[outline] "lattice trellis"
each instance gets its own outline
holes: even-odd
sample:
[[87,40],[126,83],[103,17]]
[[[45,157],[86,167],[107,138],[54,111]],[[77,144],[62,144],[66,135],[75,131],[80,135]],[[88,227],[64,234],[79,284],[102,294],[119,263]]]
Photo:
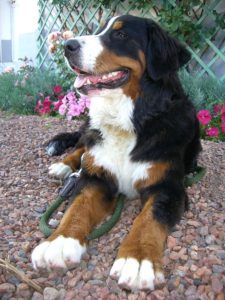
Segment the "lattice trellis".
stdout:
[[[90,0],[71,0],[67,7],[60,8],[60,7],[51,5],[49,0],[39,0],[39,31],[38,38],[39,50],[37,56],[40,68],[47,68],[52,65],[52,61],[48,54],[48,49],[47,38],[49,33],[53,31],[71,30],[76,32],[77,35],[81,35],[95,33],[99,28],[105,19],[113,15],[130,13],[136,15],[154,18],[156,17],[150,1],[148,6],[142,11],[136,10],[135,7],[135,0],[129,1],[129,5],[125,2],[117,0],[114,1],[112,6],[110,9],[102,8],[100,2],[96,6],[96,1]],[[202,47],[197,50],[188,46],[192,54],[192,59],[189,65],[190,70],[197,72],[199,76],[206,74],[225,82],[225,31],[215,26],[214,31],[210,38],[208,37],[203,37]],[[203,13],[200,18],[192,18],[193,22],[212,28],[214,26],[212,14],[213,10],[218,10],[223,13],[225,19],[225,4],[224,0],[209,1],[208,7]],[[176,6],[175,0],[169,0],[168,2],[173,5]]]

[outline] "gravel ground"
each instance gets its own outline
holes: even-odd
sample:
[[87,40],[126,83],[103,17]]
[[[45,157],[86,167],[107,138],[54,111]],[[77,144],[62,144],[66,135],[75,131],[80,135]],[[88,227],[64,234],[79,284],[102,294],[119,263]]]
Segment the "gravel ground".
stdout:
[[[115,281],[111,280],[108,275],[119,245],[131,226],[133,220],[140,210],[140,204],[138,200],[126,203],[120,221],[110,232],[97,240],[91,241],[88,251],[77,269],[69,271],[63,275],[52,273],[38,273],[33,270],[30,261],[31,250],[44,238],[38,228],[39,218],[46,208],[47,204],[52,202],[56,197],[60,182],[48,177],[47,168],[51,163],[57,161],[57,158],[50,158],[44,153],[43,143],[59,132],[74,130],[76,123],[54,118],[42,118],[35,116],[10,116],[0,113],[1,138],[0,153],[0,178],[1,182],[0,191],[0,257],[8,260],[19,270],[24,272],[28,278],[39,284],[43,289],[43,295],[31,288],[12,273],[0,268],[0,298],[4,300],[9,299],[57,300],[84,299],[127,299],[131,300],[140,299],[154,300],[159,299],[210,299],[223,300],[225,288],[225,216],[224,212],[225,204],[225,143],[203,142],[203,152],[200,159],[200,164],[207,167],[207,174],[201,182],[188,189],[190,201],[190,209],[185,215],[169,237],[163,259],[166,278],[165,286],[150,293],[142,292],[131,293],[120,289]],[[58,212],[52,221],[53,225],[57,223],[63,213]]]

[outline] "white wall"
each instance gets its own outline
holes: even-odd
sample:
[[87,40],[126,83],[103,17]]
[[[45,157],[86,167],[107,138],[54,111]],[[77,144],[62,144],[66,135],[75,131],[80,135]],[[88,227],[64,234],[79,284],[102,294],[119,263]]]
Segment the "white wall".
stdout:
[[0,39],[12,39],[12,50],[13,62],[17,62],[19,58],[23,58],[26,56],[32,59],[35,63],[35,58],[37,54],[37,44],[36,40],[38,31],[38,11],[37,0],[15,0],[15,4],[11,5],[9,0],[0,0]]
[[37,52],[37,45],[36,38],[37,40],[38,18],[38,13],[37,0],[16,0],[16,2],[13,6],[13,56],[15,61],[22,57],[26,56],[35,60]]
[[0,0],[0,38],[3,39],[7,40],[11,39],[11,34],[10,21],[11,17],[10,14],[11,14],[9,2],[8,0]]

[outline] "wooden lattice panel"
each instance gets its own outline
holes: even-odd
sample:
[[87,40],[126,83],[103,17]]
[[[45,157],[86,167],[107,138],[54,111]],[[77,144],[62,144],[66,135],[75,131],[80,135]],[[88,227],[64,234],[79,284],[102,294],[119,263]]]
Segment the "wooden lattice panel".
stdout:
[[[88,0],[73,0],[69,1],[67,7],[52,6],[48,0],[39,0],[39,30],[38,39],[39,49],[37,57],[39,63],[39,67],[50,67],[52,62],[48,54],[48,47],[47,38],[49,33],[53,31],[71,30],[75,32],[76,35],[81,35],[95,33],[104,21],[104,20],[113,15],[130,13],[136,15],[154,18],[155,16],[151,1],[149,1],[149,5],[145,7],[145,11],[139,11],[135,9],[135,0],[129,2],[129,6],[126,2],[122,2],[118,0],[114,1],[110,9],[102,8],[100,3],[96,5],[96,1]],[[210,38],[203,36],[203,41],[200,49],[194,49],[189,45],[187,45],[192,54],[192,59],[189,65],[189,69],[201,76],[205,74],[224,81],[225,79],[225,31],[216,26],[213,17],[213,10],[218,10],[223,13],[225,19],[225,2],[221,0],[208,1],[208,6],[199,19],[196,12],[196,17],[191,16],[193,22],[201,24],[206,28],[214,28],[213,33]],[[176,6],[177,5],[174,0],[169,0],[170,5]]]

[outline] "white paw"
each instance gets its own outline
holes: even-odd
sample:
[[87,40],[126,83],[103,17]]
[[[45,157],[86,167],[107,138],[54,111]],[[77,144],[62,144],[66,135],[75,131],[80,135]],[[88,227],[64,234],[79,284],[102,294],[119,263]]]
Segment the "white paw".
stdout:
[[133,258],[120,258],[115,261],[110,272],[110,276],[115,279],[118,279],[118,284],[123,288],[131,290],[139,289],[142,290],[154,290],[155,284],[160,284],[164,282],[164,276],[162,272],[154,272],[153,265],[151,261],[145,259],[140,262]]
[[73,267],[79,263],[83,254],[86,250],[86,247],[80,244],[79,240],[71,238],[66,238],[62,236],[58,236],[55,240],[51,241],[46,241],[37,246],[33,251],[31,256],[32,264],[35,269],[42,268],[50,270],[51,269],[68,269]]
[[67,165],[61,162],[57,163],[55,163],[50,166],[49,169],[49,175],[54,176],[61,178],[64,178],[68,176],[73,172],[71,168]]
[[55,154],[56,150],[54,146],[54,144],[49,145],[47,148],[46,146],[46,151],[49,156],[53,156]]

